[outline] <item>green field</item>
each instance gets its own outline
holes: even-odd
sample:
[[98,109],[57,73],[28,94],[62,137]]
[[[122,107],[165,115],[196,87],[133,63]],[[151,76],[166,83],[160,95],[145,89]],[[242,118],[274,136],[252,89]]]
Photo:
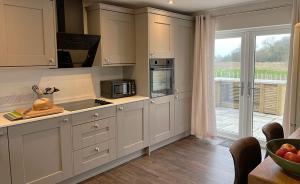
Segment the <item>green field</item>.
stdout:
[[[287,79],[288,72],[286,71],[273,70],[263,69],[257,69],[255,72],[256,79],[265,79],[276,80],[280,80]],[[227,69],[217,68],[219,69],[215,69],[214,76],[216,77],[233,78],[239,78],[240,76],[240,70],[238,69]]]

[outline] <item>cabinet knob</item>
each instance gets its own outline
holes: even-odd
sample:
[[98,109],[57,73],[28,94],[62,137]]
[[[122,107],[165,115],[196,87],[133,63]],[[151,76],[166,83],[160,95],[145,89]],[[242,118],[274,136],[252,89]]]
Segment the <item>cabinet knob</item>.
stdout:
[[94,127],[95,128],[99,128],[99,124],[95,124]]
[[149,101],[153,104],[156,102],[153,100]]
[[63,120],[64,123],[68,123],[69,122],[69,118],[68,120],[67,118]]
[[104,60],[106,64],[110,64],[110,59],[109,58],[105,58]]
[[99,117],[99,113],[95,113],[93,116],[93,117],[98,118]]
[[50,58],[49,60],[49,64],[54,64],[55,62],[53,58]]
[[100,148],[96,147],[95,150],[95,151],[100,152]]
[[177,95],[176,94],[175,99],[178,99],[180,97]]
[[154,58],[154,53],[150,53],[150,58]]
[[124,106],[123,108],[122,106],[118,108],[120,111],[124,110]]

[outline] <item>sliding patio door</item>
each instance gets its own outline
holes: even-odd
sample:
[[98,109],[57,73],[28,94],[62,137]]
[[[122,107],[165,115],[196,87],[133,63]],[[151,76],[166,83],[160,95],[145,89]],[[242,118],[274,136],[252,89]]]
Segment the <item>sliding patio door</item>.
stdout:
[[227,31],[217,32],[215,44],[215,58],[214,65],[216,110],[217,130],[219,135],[230,138],[235,138],[247,136],[253,136],[264,142],[265,138],[261,130],[264,125],[271,122],[275,122],[282,123],[282,119],[285,95],[287,76],[289,53],[290,31],[289,26],[274,26],[269,27],[250,29]]

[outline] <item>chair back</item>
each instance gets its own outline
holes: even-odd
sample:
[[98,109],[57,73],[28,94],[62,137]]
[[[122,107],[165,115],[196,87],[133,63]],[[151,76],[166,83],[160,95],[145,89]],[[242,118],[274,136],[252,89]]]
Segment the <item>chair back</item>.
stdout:
[[257,139],[253,137],[245,137],[247,138],[242,138],[236,141],[232,144],[230,148],[230,152],[233,158],[235,171],[235,179],[234,184],[247,184],[248,182],[248,174],[260,163],[262,158],[261,153],[261,148],[259,143]]
[[[263,126],[262,131],[266,138],[266,140],[267,142],[273,140],[273,139],[277,139],[284,138],[284,133],[283,128],[279,123],[273,122],[275,123],[269,123]],[[265,158],[269,155],[268,154],[266,151]]]

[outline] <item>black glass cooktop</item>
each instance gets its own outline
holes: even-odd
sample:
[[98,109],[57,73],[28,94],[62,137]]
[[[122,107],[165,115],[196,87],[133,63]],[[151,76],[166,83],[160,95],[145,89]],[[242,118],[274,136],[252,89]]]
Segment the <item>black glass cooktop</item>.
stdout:
[[89,108],[100,106],[111,104],[113,103],[105,101],[104,100],[94,99],[87,99],[89,100],[85,100],[79,101],[71,102],[59,104],[61,106],[65,108],[63,109],[70,111],[74,111]]

